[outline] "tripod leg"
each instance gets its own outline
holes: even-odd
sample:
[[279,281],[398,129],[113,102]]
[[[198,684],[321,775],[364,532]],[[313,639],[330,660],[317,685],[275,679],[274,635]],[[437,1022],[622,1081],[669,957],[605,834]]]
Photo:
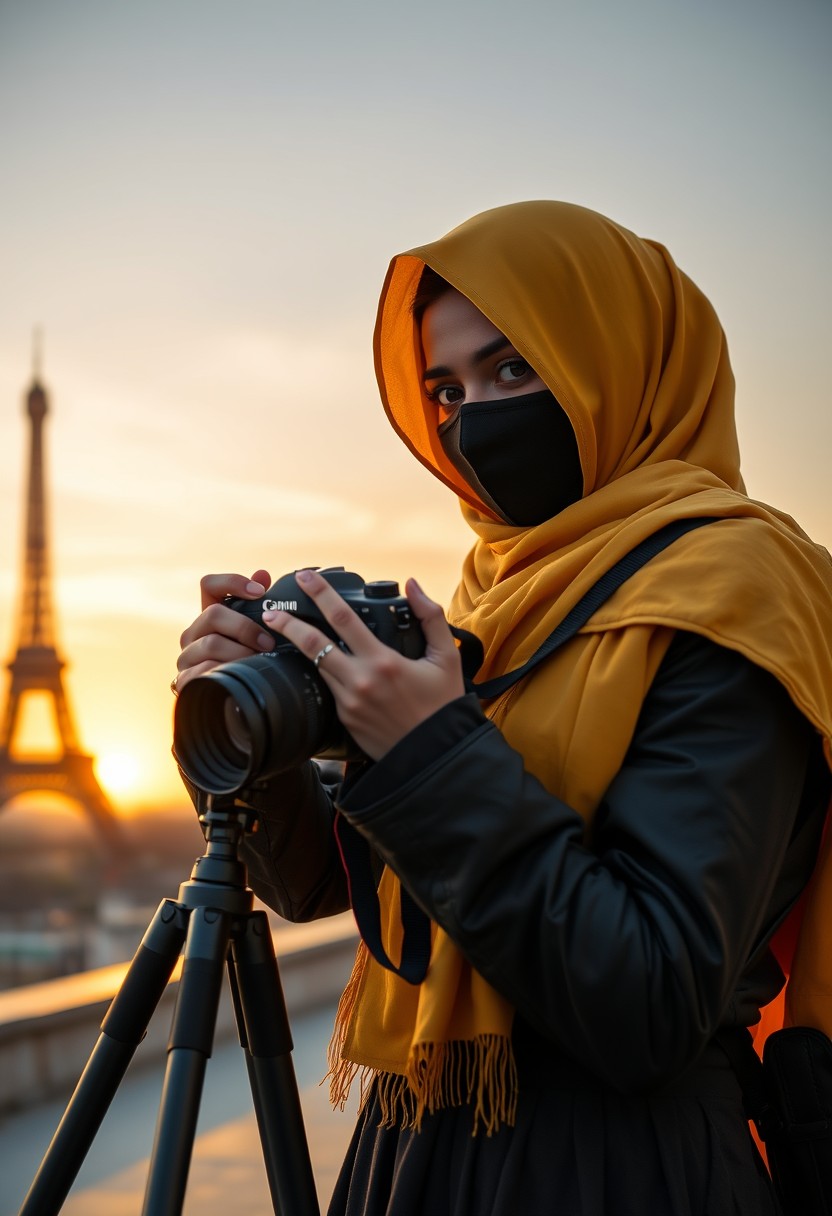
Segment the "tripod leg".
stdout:
[[240,1045],[243,1050],[259,1135],[263,1151],[264,1159],[274,1212],[279,1212],[277,1179],[274,1170],[275,1152],[274,1143],[266,1144],[271,1130],[261,1105],[257,1077],[246,1034],[245,1023],[236,971],[233,959],[229,954],[227,971],[232,1002]]
[[233,938],[232,951],[236,975],[235,998],[241,1042],[244,1048],[274,1209],[282,1216],[318,1216],[319,1208],[298,1090],[290,1054],[293,1044],[268,921],[265,913],[257,912],[246,917],[243,932]]
[[194,909],[191,914],[181,978],[168,1048],[168,1060],[147,1183],[143,1211],[144,1216],[178,1216],[182,1209],[192,1153],[206,1064],[211,1051],[231,924],[230,914],[217,909],[203,906]]
[[187,913],[174,901],[164,900],[157,910],[102,1024],[102,1031],[21,1209],[20,1216],[50,1216],[60,1210],[148,1024],[170,978],[186,935]]

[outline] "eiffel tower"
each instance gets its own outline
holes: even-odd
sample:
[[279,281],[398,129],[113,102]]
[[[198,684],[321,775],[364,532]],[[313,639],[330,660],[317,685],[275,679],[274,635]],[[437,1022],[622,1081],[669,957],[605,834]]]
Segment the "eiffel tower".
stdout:
[[[61,675],[66,665],[59,656],[55,642],[50,579],[44,475],[44,423],[49,407],[47,394],[39,378],[39,357],[36,349],[32,382],[26,398],[26,410],[31,423],[24,571],[16,653],[9,665],[11,681],[2,715],[0,731],[0,810],[13,798],[27,792],[55,792],[78,803],[90,818],[109,855],[121,854],[124,840],[114,810],[93,772],[94,757],[81,751]],[[23,697],[34,692],[46,693],[52,702],[60,750],[54,758],[17,756],[14,745]]]

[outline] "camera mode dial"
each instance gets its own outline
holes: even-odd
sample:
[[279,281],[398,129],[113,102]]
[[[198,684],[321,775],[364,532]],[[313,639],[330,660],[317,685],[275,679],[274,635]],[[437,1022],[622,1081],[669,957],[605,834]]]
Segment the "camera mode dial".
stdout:
[[365,583],[364,588],[365,596],[369,599],[385,599],[398,597],[400,593],[398,583],[393,580],[377,580]]

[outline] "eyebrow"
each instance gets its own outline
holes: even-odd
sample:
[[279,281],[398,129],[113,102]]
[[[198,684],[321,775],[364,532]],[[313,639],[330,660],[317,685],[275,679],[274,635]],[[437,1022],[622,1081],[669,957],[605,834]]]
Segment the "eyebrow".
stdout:
[[[503,334],[499,336],[475,352],[472,357],[472,364],[478,364],[507,347],[511,347],[512,343]],[[438,365],[426,370],[423,375],[424,382],[444,376],[453,375],[452,369],[444,365]]]

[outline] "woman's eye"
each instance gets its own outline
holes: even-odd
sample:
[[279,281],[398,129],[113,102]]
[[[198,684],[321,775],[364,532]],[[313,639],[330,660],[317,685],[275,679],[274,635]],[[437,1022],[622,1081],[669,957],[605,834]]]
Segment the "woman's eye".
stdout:
[[438,388],[430,393],[430,398],[444,408],[451,408],[459,404],[464,398],[464,392],[461,387],[454,385],[445,385]]
[[526,361],[520,358],[514,358],[501,363],[497,370],[497,380],[503,383],[511,383],[524,377],[530,371],[529,366]]

